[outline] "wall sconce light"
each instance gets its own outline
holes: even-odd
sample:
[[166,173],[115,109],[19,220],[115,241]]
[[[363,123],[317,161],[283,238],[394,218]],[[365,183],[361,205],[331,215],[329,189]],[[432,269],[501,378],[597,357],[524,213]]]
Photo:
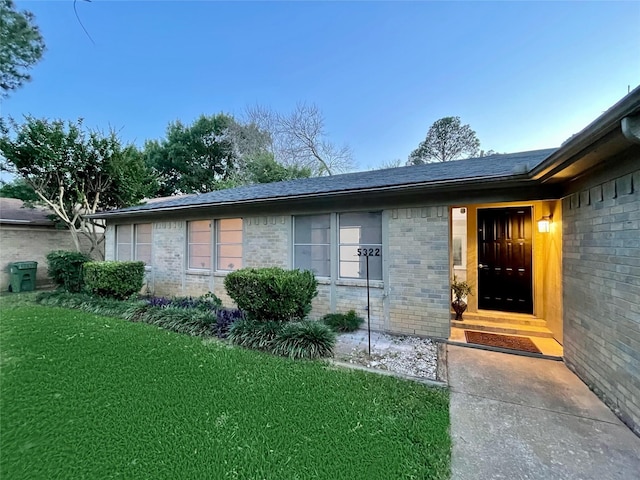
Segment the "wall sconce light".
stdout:
[[550,215],[546,215],[539,219],[537,223],[538,227],[538,231],[541,233],[546,233],[550,232],[550,227],[552,220],[552,216]]

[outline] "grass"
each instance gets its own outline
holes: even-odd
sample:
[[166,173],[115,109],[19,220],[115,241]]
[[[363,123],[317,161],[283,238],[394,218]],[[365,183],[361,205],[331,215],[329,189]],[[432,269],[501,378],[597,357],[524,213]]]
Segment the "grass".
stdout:
[[28,297],[17,296],[0,298],[0,478],[15,479],[88,478],[175,479],[179,478],[248,479],[441,479],[449,478],[450,443],[447,391],[363,372],[336,370],[320,362],[296,361],[229,346],[221,342],[182,335],[141,324],[65,309],[29,305]]

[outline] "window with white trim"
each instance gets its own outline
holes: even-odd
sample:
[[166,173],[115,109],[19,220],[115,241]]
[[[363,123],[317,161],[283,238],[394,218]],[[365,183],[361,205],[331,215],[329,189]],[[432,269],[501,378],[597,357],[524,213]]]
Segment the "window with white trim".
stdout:
[[467,253],[466,249],[467,237],[467,221],[466,208],[462,207],[463,208],[452,208],[452,252],[453,266],[458,270],[466,270]]
[[[339,277],[361,279],[366,278],[367,261],[368,257],[369,278],[373,280],[382,280],[382,217],[381,212],[358,212],[338,214],[339,242]],[[368,249],[369,256],[358,256],[358,249]]]
[[135,239],[135,243],[134,256],[135,260],[144,262],[147,266],[151,265],[152,225],[151,223],[146,223],[142,224],[138,224],[134,225]]
[[197,221],[191,221],[187,222],[188,228],[187,227],[188,259],[187,265],[189,269],[204,270],[210,270],[212,265],[211,230],[212,220],[199,220]]
[[294,268],[313,271],[316,276],[323,277],[331,277],[330,264],[330,229],[331,217],[328,213],[321,215],[296,216],[294,219]]
[[233,218],[229,219],[221,219],[216,221],[216,270],[221,271],[232,271],[242,268],[243,261],[243,222],[242,218]]

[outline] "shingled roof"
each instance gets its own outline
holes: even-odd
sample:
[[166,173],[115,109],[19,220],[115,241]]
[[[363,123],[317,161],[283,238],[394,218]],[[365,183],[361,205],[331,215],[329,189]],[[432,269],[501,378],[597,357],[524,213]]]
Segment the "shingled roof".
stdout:
[[0,224],[6,224],[40,226],[52,226],[56,224],[49,218],[53,212],[43,207],[28,208],[22,200],[11,198],[0,197]]
[[324,177],[319,177],[245,186],[231,189],[220,190],[197,195],[185,195],[166,198],[161,201],[151,201],[146,204],[97,214],[101,217],[131,213],[137,213],[179,209],[194,206],[205,206],[228,205],[233,203],[307,197],[349,192],[370,191],[408,186],[436,184],[457,183],[482,179],[515,178],[526,178],[528,173],[557,149],[545,149],[518,153],[494,155],[485,157],[446,162],[351,173]]

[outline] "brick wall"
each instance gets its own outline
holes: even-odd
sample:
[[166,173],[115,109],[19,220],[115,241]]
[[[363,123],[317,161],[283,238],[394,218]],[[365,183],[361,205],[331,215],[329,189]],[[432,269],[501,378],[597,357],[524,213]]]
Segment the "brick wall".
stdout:
[[[357,285],[336,285],[335,289],[336,305],[336,311],[342,313],[348,312],[353,309],[361,317],[365,319],[364,328],[367,326],[367,296],[366,285],[361,282]],[[380,331],[389,330],[385,325],[383,297],[384,299],[384,289],[376,283],[370,290],[371,326],[372,330]]]
[[[383,281],[371,281],[370,297],[372,329],[405,334],[445,337],[449,336],[449,289],[448,210],[445,206],[384,211],[383,227]],[[186,272],[186,221],[159,221],[153,223],[153,266],[147,274],[149,289],[159,295],[200,295],[210,290],[223,300],[223,305],[233,305],[224,288],[224,272]],[[245,267],[258,267],[277,266],[291,269],[292,216],[274,216],[244,217],[243,262]],[[317,319],[330,312],[346,312],[353,309],[363,318],[367,317],[367,302],[366,281],[334,278],[321,280],[310,317]],[[115,228],[110,224],[107,230],[107,259],[113,259],[115,252]]]
[[[632,173],[609,179],[598,178],[563,199],[563,263],[564,349],[565,362],[636,432],[640,434],[640,169]],[[628,161],[640,163],[640,156]]]
[[[152,236],[152,260],[153,280],[152,291],[157,295],[181,295],[185,293],[184,287],[186,278],[185,270],[186,236],[186,221],[160,221],[153,223]],[[192,285],[200,280],[199,279],[189,284]]]
[[[53,285],[48,276],[46,255],[55,250],[68,250],[75,251],[75,247],[70,233],[66,230],[58,230],[53,228],[37,227],[25,227],[2,225],[0,229],[0,291],[7,291],[10,281],[10,275],[8,269],[8,263],[20,261],[34,261],[38,262],[36,278],[36,288]],[[86,246],[86,252],[90,247],[88,241],[80,244]]]
[[289,268],[290,258],[289,248],[291,231],[291,216],[262,216],[260,217],[248,217],[244,219],[244,263],[246,267],[264,267],[271,266],[285,268]]
[[395,209],[390,211],[388,240],[389,272],[388,286],[389,296],[389,320],[390,330],[395,332],[448,338],[450,325],[449,251],[449,235],[448,208],[443,206],[405,209]]
[[312,301],[312,310],[310,314],[310,318],[317,320],[321,318],[325,315],[332,312],[331,303],[332,286],[326,282],[319,282],[318,287],[318,294]]

